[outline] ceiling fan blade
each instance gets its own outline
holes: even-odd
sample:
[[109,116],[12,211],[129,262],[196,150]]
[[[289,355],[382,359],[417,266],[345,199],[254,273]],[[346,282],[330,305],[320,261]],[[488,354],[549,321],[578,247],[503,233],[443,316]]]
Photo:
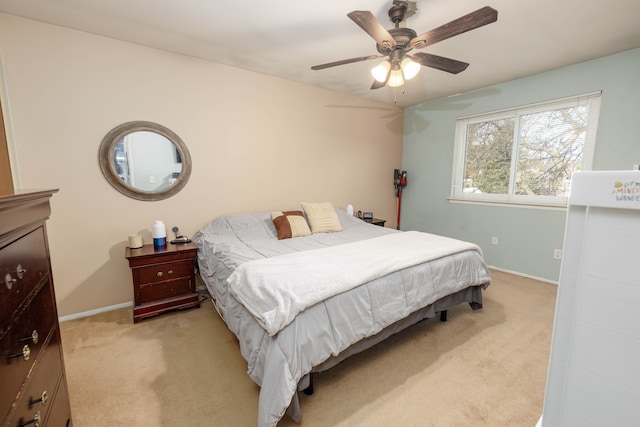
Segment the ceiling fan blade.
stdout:
[[379,81],[374,79],[373,83],[371,87],[372,91],[374,89],[378,89],[383,87],[386,85],[386,81],[384,82],[379,82]]
[[425,33],[417,36],[410,41],[409,48],[423,48],[449,38],[480,27],[497,21],[498,11],[488,6],[482,8]]
[[319,70],[336,66],[342,65],[368,60],[374,59],[382,57],[382,55],[371,55],[367,56],[353,58],[317,65],[311,67],[312,70]]
[[392,47],[397,44],[395,40],[370,11],[352,11],[346,15],[350,18],[381,45],[388,47]]
[[421,65],[437,69],[454,74],[457,74],[465,70],[470,65],[467,63],[448,58],[426,53],[419,52],[412,55],[411,58],[414,62],[420,63]]

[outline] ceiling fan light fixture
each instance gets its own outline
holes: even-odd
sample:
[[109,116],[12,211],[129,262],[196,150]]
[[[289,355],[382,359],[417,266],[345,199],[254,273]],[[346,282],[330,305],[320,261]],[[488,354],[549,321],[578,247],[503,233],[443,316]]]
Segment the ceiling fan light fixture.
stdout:
[[401,68],[403,72],[405,80],[409,80],[417,75],[420,69],[420,64],[413,61],[407,55],[401,62]]
[[399,69],[394,69],[390,71],[389,79],[388,80],[387,85],[391,87],[398,87],[403,85],[404,83],[404,79],[402,70],[398,68]]
[[370,71],[375,80],[381,83],[385,82],[391,66],[390,62],[387,60],[385,60]]

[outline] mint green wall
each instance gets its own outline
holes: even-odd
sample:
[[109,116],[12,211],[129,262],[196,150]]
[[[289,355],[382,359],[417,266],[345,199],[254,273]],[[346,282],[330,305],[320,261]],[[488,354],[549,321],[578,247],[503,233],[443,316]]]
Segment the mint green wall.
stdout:
[[[602,90],[602,99],[593,170],[610,170],[631,169],[633,165],[640,163],[640,48],[630,51],[468,92],[454,97],[434,101],[406,108],[404,114],[403,169],[408,171],[408,185],[403,191],[401,226],[402,230],[419,230],[471,241],[482,247],[488,265],[553,281],[558,281],[560,262],[552,257],[554,248],[562,248],[566,211],[452,203],[448,201],[452,174],[455,121],[459,117]],[[490,245],[492,235],[499,238],[498,246]]]

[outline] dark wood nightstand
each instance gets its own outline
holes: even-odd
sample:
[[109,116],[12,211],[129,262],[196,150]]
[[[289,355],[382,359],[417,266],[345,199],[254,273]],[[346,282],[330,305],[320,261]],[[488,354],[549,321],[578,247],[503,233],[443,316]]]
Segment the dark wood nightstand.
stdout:
[[191,243],[184,244],[169,244],[165,247],[156,249],[153,245],[148,244],[140,248],[134,249],[127,247],[124,254],[132,271],[134,292],[134,307],[133,316],[134,324],[144,318],[157,315],[172,310],[199,307],[198,295],[195,290],[195,269],[197,246]]
[[371,224],[380,226],[384,227],[384,225],[386,222],[386,220],[377,218],[374,218],[370,219],[364,219],[364,221]]

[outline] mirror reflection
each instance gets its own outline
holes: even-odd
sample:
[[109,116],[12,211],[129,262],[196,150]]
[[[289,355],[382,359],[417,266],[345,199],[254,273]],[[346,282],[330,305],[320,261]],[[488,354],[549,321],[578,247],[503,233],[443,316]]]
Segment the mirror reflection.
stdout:
[[182,161],[180,153],[174,144],[163,136],[153,132],[145,131],[131,132],[124,136],[116,143],[113,153],[113,162],[116,172],[125,184],[143,191],[157,191],[165,189],[175,183],[179,177],[182,169]]
[[133,198],[141,200],[159,200],[172,196],[185,186],[189,178],[191,169],[191,159],[186,146],[178,136],[166,127],[152,122],[135,121],[122,124],[113,129],[104,138],[99,149],[99,163],[104,176],[111,185],[121,193]]

